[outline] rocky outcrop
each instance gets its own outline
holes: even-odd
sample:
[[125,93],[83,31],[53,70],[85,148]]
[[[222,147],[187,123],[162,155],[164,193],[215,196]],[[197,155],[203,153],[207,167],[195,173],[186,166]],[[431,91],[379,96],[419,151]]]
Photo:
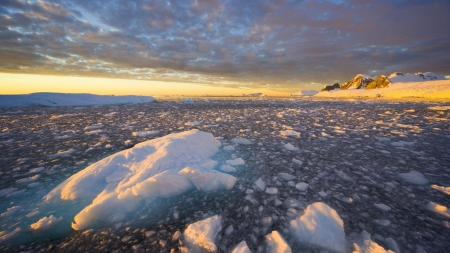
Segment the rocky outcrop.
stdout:
[[321,91],[321,92],[326,91],[330,91],[335,89],[339,89],[340,87],[339,83],[336,83],[332,85],[328,85],[322,88]]
[[389,86],[391,83],[387,77],[383,75],[379,76],[374,80],[368,84],[367,85],[365,88],[367,90],[374,89],[385,88],[389,87]]
[[358,74],[356,77],[347,82],[343,84],[342,84],[340,88],[344,90],[351,89],[358,89],[365,88],[367,85],[368,84],[374,80],[374,78],[370,76]]

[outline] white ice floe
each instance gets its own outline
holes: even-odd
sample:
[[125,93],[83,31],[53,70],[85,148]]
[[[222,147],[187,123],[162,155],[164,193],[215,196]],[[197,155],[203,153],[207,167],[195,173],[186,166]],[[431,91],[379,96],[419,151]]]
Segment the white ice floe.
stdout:
[[194,223],[189,225],[186,229],[184,233],[184,238],[189,248],[194,252],[217,252],[217,247],[215,244],[215,239],[217,235],[222,229],[222,218],[217,215],[211,217],[204,220],[198,221]]
[[268,194],[274,195],[278,194],[278,189],[274,187],[268,187],[265,192]]
[[149,136],[153,136],[159,134],[159,131],[137,131],[139,132],[134,132],[133,131],[132,136],[144,137]]
[[15,228],[14,230],[8,233],[2,234],[0,237],[0,244],[2,244],[2,243],[10,240],[16,237],[20,234],[21,228]]
[[450,211],[447,207],[434,202],[430,202],[427,206],[427,209],[435,213],[443,216],[447,218],[450,218]]
[[266,185],[265,181],[263,181],[260,177],[255,183],[256,189],[260,191],[264,191],[266,187]]
[[450,106],[431,106],[433,107],[428,107],[428,109],[432,110],[443,111],[450,110]]
[[291,253],[292,251],[290,247],[278,231],[272,231],[270,234],[266,235],[267,247],[266,253]]
[[21,95],[0,95],[0,107],[34,106],[38,105],[45,106],[76,106],[95,105],[118,104],[131,104],[138,103],[155,102],[154,98],[150,96],[111,96],[105,95],[83,94],[52,93],[31,93],[33,94]]
[[304,182],[301,182],[297,184],[296,183],[295,188],[298,189],[300,191],[306,191],[308,188],[309,184],[308,184]]
[[299,244],[304,244],[322,249],[338,252],[347,252],[345,234],[343,226],[343,222],[335,210],[331,208],[323,202],[317,202],[307,206],[304,214],[295,219],[290,222],[290,231]]
[[450,186],[448,187],[436,185],[432,185],[431,188],[442,192],[448,195],[450,195]]
[[371,240],[371,237],[369,233],[364,230],[363,230],[359,239],[353,244],[354,248],[354,249],[353,253],[396,253],[388,249],[387,252],[383,247],[379,245],[375,242]]
[[88,126],[84,128],[84,131],[89,131],[99,129],[104,127],[104,125],[102,124],[98,124],[94,125]]
[[55,216],[51,215],[48,217],[44,217],[35,223],[31,224],[30,227],[34,230],[46,230],[59,223],[63,219],[62,217],[56,218]]
[[246,242],[247,241],[241,241],[232,251],[231,253],[252,253],[248,247],[248,246]]
[[235,166],[244,165],[245,163],[245,161],[241,158],[235,158],[237,159],[230,160],[226,160],[226,164],[233,166]]
[[224,172],[236,172],[236,168],[233,167],[229,165],[225,164],[220,166],[220,170]]
[[229,140],[233,143],[238,144],[249,145],[254,144],[254,142],[248,139],[244,138],[236,138]]
[[44,167],[36,167],[38,168],[34,168],[30,170],[29,171],[27,174],[31,174],[38,173],[44,170],[46,168]]
[[406,181],[412,184],[421,185],[428,184],[428,180],[424,177],[422,173],[415,171],[411,171],[407,173],[400,173],[399,176]]
[[278,173],[278,177],[282,178],[283,180],[288,181],[295,179],[296,177],[290,174],[286,173],[281,172],[283,173]]
[[184,124],[187,126],[197,126],[201,124],[203,122],[188,122]]
[[299,149],[299,148],[294,146],[290,143],[288,143],[284,145],[283,144],[283,148],[290,151],[298,151]]
[[391,210],[391,209],[390,207],[386,205],[381,203],[376,203],[378,204],[374,204],[374,206],[381,210],[386,212]]
[[228,145],[227,146],[223,146],[223,150],[228,151],[234,151],[235,149],[235,147]]
[[236,182],[236,177],[214,170],[218,162],[209,159],[219,150],[221,145],[212,134],[196,130],[172,134],[137,144],[133,148],[121,151],[103,159],[91,165],[69,178],[54,189],[46,196],[46,200],[80,200],[92,202],[76,215],[72,227],[77,230],[85,229],[97,221],[103,221],[109,223],[116,223],[121,221],[126,214],[139,208],[144,201],[149,204],[159,197],[167,198],[179,195],[194,188],[203,191],[214,191],[222,188],[229,189],[233,188]]
[[289,137],[297,137],[297,138],[301,136],[302,135],[298,132],[293,130],[283,130],[285,131],[280,131],[280,133],[282,136]]

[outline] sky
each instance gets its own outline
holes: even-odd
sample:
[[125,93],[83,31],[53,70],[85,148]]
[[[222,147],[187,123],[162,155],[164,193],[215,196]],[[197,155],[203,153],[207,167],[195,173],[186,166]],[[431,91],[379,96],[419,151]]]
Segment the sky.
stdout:
[[0,94],[19,94],[42,91],[79,93],[159,95],[166,94],[237,94],[259,92],[270,94],[287,94],[305,90],[315,90],[335,82],[343,83],[358,74],[388,75],[394,72],[433,72],[450,77],[450,0],[276,0],[185,0],[181,1],[79,0],[0,0]]

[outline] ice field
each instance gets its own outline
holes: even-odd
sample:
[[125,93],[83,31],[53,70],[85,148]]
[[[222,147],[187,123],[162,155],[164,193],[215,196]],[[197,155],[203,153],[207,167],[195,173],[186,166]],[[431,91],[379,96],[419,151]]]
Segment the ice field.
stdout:
[[173,101],[120,105],[0,108],[0,251],[11,252],[320,252],[444,252],[450,248],[450,106],[450,102],[429,101],[361,100],[322,100],[317,98],[273,99],[264,98],[251,100]]

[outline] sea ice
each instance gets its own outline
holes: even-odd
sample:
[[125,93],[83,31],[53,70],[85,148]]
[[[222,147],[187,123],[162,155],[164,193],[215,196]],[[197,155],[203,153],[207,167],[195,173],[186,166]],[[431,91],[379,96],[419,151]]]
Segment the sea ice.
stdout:
[[274,187],[268,187],[265,192],[269,194],[274,195],[278,194],[278,189]]
[[282,136],[289,137],[295,137],[299,138],[300,137],[300,133],[293,130],[283,130],[285,131],[280,131],[280,133]]
[[244,165],[245,163],[245,161],[241,158],[235,158],[237,159],[230,160],[226,160],[226,164],[233,166]]
[[235,149],[235,147],[228,145],[227,146],[223,146],[223,150],[228,151],[234,151]]
[[391,210],[391,209],[390,207],[386,205],[381,203],[376,203],[378,204],[374,204],[374,206],[383,211],[387,212]]
[[48,216],[50,217],[44,217],[35,223],[31,224],[30,227],[35,230],[46,230],[60,222],[63,218],[61,217],[57,218],[52,215]]
[[264,191],[266,187],[266,183],[260,178],[255,182],[256,189],[260,191]]
[[290,230],[297,241],[301,244],[305,244],[323,249],[342,253],[347,252],[345,234],[343,226],[343,222],[335,210],[331,208],[323,202],[318,202],[308,205],[303,215],[295,219],[290,222]]
[[[448,195],[450,195],[450,187],[441,186],[437,185],[432,185],[431,188],[432,188]],[[1,197],[1,193],[0,195]]]
[[309,184],[308,184],[304,182],[301,182],[297,184],[296,183],[295,188],[298,189],[300,191],[306,191],[308,188]]
[[233,167],[229,165],[225,164],[220,166],[220,170],[224,172],[236,172],[236,168]]
[[421,185],[428,184],[428,180],[426,179],[425,178],[422,173],[415,171],[411,171],[407,173],[400,173],[399,176],[406,181],[412,184]]
[[361,238],[356,242],[352,245],[354,245],[354,249],[353,253],[396,253],[388,249],[387,251],[382,247],[375,242],[371,240],[371,237],[369,233],[364,230],[363,230],[361,234]]
[[283,179],[283,180],[288,181],[295,179],[296,177],[290,174],[286,173],[278,173],[278,176]]
[[141,137],[152,136],[159,134],[159,131],[137,131],[139,132],[134,132],[133,131],[132,136],[137,136]]
[[272,231],[270,234],[266,235],[267,247],[266,253],[291,253],[292,251],[290,247],[278,231]]
[[450,218],[450,211],[447,207],[434,202],[430,202],[427,206],[427,209],[438,214],[448,218]]
[[184,233],[184,238],[190,249],[194,252],[201,252],[202,250],[208,252],[217,252],[217,247],[215,244],[215,239],[217,235],[222,229],[222,218],[217,215],[211,217],[204,220],[198,221],[194,223],[189,225],[186,229]]
[[246,241],[241,241],[232,251],[231,253],[252,253],[248,247]]
[[282,146],[287,150],[292,151],[298,151],[299,149],[299,148],[294,146],[290,143],[288,143]]
[[71,177],[52,190],[46,197],[47,201],[59,199],[64,200],[74,200],[93,201],[76,215],[72,227],[77,230],[85,229],[98,220],[113,223],[120,222],[126,214],[135,210],[140,206],[143,199],[148,204],[152,202],[159,197],[169,198],[183,193],[193,188],[204,191],[213,191],[220,188],[231,189],[236,182],[236,177],[212,169],[218,163],[208,158],[216,153],[221,145],[212,134],[195,130],[177,133],[137,144],[133,148],[122,151],[105,158],[89,166]]
[[254,143],[254,142],[248,139],[244,138],[236,138],[229,140],[233,143],[237,144],[250,145]]

